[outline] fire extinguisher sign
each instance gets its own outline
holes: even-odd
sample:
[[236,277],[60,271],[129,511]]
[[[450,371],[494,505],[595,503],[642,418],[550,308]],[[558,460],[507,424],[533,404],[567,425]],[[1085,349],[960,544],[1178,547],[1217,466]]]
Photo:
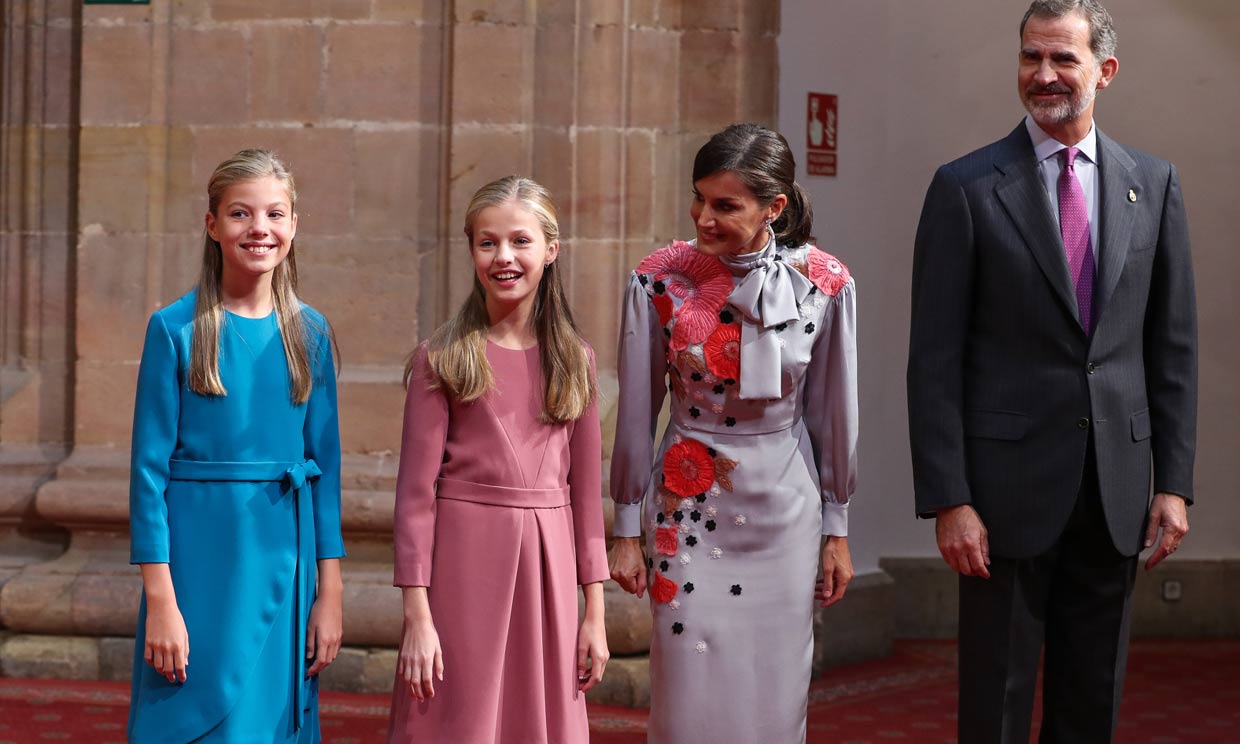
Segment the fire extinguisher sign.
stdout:
[[838,97],[834,95],[810,92],[808,96],[807,109],[807,171],[809,175],[824,176],[837,176]]

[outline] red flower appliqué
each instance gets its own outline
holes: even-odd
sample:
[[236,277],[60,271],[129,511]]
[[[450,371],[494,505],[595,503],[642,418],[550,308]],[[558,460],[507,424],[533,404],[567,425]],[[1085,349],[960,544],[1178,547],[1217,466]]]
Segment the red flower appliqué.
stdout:
[[653,297],[653,302],[659,318],[660,324],[666,326],[672,319],[674,312],[674,305],[669,295],[665,294],[655,294]]
[[685,439],[669,448],[665,454],[663,464],[664,484],[668,490],[682,497],[689,497],[706,491],[710,488],[715,476],[713,459],[704,444],[690,439]]
[[730,323],[726,324],[720,323],[704,344],[703,350],[708,368],[718,377],[722,379],[740,379],[740,338],[741,334],[739,326]]
[[675,596],[679,588],[678,584],[664,576],[660,572],[654,571],[654,581],[650,584],[649,592],[654,601],[661,604],[670,602]]
[[718,321],[717,317],[733,288],[732,276],[717,258],[700,253],[688,242],[676,241],[641,260],[636,273],[652,275],[655,280],[664,283],[666,291],[683,300],[673,314],[676,319],[670,344],[672,350],[679,351],[706,339]]
[[673,556],[679,551],[679,533],[677,528],[673,526],[657,528],[655,536],[655,546],[657,552],[664,555]]
[[835,257],[812,246],[807,254],[808,273],[810,280],[823,292],[828,296],[835,296],[849,281],[850,273],[847,267]]

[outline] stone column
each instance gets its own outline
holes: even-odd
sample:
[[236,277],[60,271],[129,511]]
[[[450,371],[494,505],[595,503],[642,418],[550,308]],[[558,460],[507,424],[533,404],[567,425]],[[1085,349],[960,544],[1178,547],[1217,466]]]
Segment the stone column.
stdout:
[[[337,0],[317,4],[288,0],[183,0],[142,6],[90,6],[80,10],[80,151],[77,156],[76,317],[71,326],[78,353],[71,397],[73,452],[36,496],[37,514],[72,534],[64,555],[24,569],[0,592],[0,613],[10,629],[24,633],[131,638],[140,582],[127,561],[127,465],[134,382],[146,318],[190,288],[198,272],[206,180],[215,164],[243,146],[267,146],[281,152],[299,180],[298,258],[302,296],[332,320],[341,347],[340,404],[344,447],[345,635],[350,646],[392,648],[401,627],[399,593],[391,584],[391,516],[403,397],[400,376],[407,353],[458,305],[473,274],[462,232],[464,207],[475,188],[509,172],[528,174],[550,187],[559,202],[569,291],[582,327],[596,350],[603,384],[607,457],[614,417],[616,315],[628,270],[650,249],[693,231],[687,216],[691,158],[708,134],[737,119],[771,123],[775,117],[778,4],[767,0],[503,0]],[[649,611],[611,588],[607,594],[613,652],[640,655],[649,647]],[[359,689],[387,689],[394,654],[355,647],[333,666],[336,684]],[[125,641],[99,643],[99,675],[126,675]],[[641,705],[640,666],[621,674],[608,698]]]
[[[5,2],[0,67],[0,224],[0,586],[27,565],[52,558],[64,549],[67,534],[35,513],[35,490],[50,478],[67,451],[70,439],[73,338],[71,330],[73,267],[76,215],[74,158],[76,154],[77,58],[74,34],[75,5],[40,0],[16,0]],[[0,604],[0,629],[4,612]]]

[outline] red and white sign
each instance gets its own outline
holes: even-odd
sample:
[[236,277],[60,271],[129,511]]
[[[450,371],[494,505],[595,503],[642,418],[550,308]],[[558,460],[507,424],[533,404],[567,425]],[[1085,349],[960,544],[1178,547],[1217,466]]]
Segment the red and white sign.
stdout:
[[819,93],[808,93],[807,141],[807,171],[809,175],[837,176],[837,140],[838,96]]

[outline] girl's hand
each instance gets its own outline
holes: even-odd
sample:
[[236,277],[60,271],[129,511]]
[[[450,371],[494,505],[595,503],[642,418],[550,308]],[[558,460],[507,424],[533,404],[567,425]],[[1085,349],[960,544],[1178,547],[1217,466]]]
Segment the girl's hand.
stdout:
[[577,646],[577,670],[579,691],[583,693],[591,689],[601,681],[605,667],[610,657],[607,644],[605,627],[600,612],[598,617],[592,617],[592,613],[588,612],[580,628]]
[[647,569],[640,539],[636,537],[615,537],[609,568],[611,577],[625,591],[641,599],[647,587]]
[[412,696],[420,702],[435,697],[434,679],[442,681],[444,672],[441,646],[437,632],[428,612],[425,617],[412,619],[407,617],[403,624],[397,671],[398,676],[408,684]]
[[175,601],[151,601],[149,596],[146,616],[144,660],[171,683],[185,682],[187,678],[189,647],[188,633],[183,618]]
[[314,602],[307,627],[305,652],[307,660],[314,659],[306,672],[307,676],[314,676],[334,661],[340,650],[342,643],[342,607],[341,594],[337,593],[321,593]]
[[827,607],[843,599],[847,587],[854,575],[849,549],[846,537],[829,536],[824,544],[821,557],[823,578],[819,580],[817,588],[817,599],[822,599],[822,607]]

